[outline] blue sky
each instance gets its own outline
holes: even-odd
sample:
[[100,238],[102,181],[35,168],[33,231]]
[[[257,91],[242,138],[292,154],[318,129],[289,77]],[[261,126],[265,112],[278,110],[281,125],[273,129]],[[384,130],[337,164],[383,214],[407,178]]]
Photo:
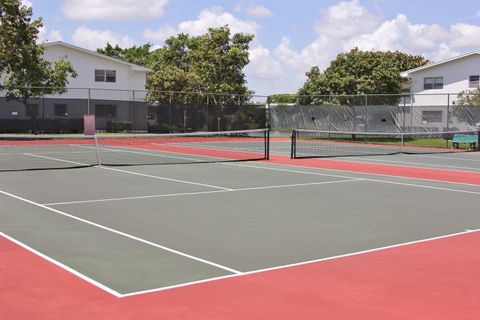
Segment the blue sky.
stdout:
[[414,54],[421,54],[433,61],[437,61],[467,52],[480,50],[480,2],[468,0],[447,1],[419,0],[321,0],[313,1],[303,0],[291,1],[257,0],[208,0],[202,1],[173,0],[22,0],[27,4],[31,5],[35,16],[43,16],[45,27],[41,34],[41,41],[51,41],[60,40],[91,49],[104,46],[107,41],[124,46],[138,45],[148,42],[160,47],[166,37],[182,32],[194,35],[204,33],[208,27],[229,24],[234,32],[244,32],[256,34],[251,46],[250,57],[251,62],[245,70],[249,87],[259,94],[267,94],[296,91],[305,81],[305,72],[315,65],[325,68],[338,53],[349,50],[355,46],[367,50],[399,50]]

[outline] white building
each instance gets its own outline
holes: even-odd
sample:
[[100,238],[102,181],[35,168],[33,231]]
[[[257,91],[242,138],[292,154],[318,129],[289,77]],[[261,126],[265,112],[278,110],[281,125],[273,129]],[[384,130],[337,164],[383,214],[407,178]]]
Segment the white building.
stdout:
[[458,109],[453,112],[455,108],[459,93],[472,91],[479,88],[480,80],[480,52],[473,52],[438,62],[429,64],[413,69],[402,72],[401,77],[407,80],[408,86],[406,87],[411,96],[410,100],[406,103],[412,108],[410,117],[412,119],[412,126],[421,126],[434,128],[451,129],[467,130],[471,125],[477,125],[480,120],[480,106],[473,106],[468,108]]
[[[146,74],[151,71],[150,69],[114,58],[92,51],[59,41],[43,44],[45,49],[44,56],[47,61],[54,61],[63,57],[69,61],[78,74],[77,78],[69,78],[69,88],[88,88],[112,90],[120,90],[131,91],[136,90],[145,92]],[[66,97],[74,97],[79,93],[71,92]],[[117,97],[112,94],[111,97],[114,101]]]
[[32,100],[27,109],[19,103],[5,101],[5,99],[1,99],[0,120],[15,119],[19,120],[32,118],[32,114],[36,119],[58,119],[54,122],[59,122],[59,119],[77,119],[79,124],[84,114],[96,113],[97,122],[97,129],[104,130],[114,121],[130,121],[136,130],[147,130],[147,113],[144,101],[145,95],[146,76],[150,69],[69,44],[59,41],[43,44],[45,49],[44,58],[49,61],[55,61],[63,57],[70,62],[77,73],[77,77],[68,79],[67,92],[61,95],[51,96],[46,96],[41,99]]
[[[473,52],[435,63],[428,64],[420,67],[402,72],[401,77],[407,79],[409,84],[410,93],[415,96],[415,105],[447,105],[447,103],[453,104],[457,97],[458,93],[479,88],[480,78],[480,52]],[[450,101],[447,100],[450,94]]]

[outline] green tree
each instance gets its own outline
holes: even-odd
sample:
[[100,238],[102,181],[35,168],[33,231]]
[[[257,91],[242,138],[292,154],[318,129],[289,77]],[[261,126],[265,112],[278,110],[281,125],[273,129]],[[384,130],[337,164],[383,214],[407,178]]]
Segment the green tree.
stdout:
[[455,105],[450,107],[450,114],[449,119],[450,123],[453,123],[455,119],[460,122],[466,123],[472,126],[480,126],[480,87],[479,89],[463,91],[459,93],[455,102]]
[[415,55],[411,55],[397,51],[393,52],[389,51],[385,52],[377,51],[362,51],[356,48],[349,52],[340,54],[331,62],[329,67],[323,73],[318,66],[312,67],[310,71],[306,73],[307,79],[304,85],[297,93],[302,96],[302,103],[322,103],[322,99],[313,97],[320,95],[353,95],[376,94],[400,94],[402,89],[402,80],[400,76],[400,72],[421,66],[430,62],[421,56]]
[[457,98],[456,105],[461,106],[480,106],[480,89],[476,89],[472,91],[463,91],[458,94]]
[[[153,52],[151,57],[149,67],[155,71],[149,76],[148,87],[151,99],[162,101],[163,96],[154,92],[169,91],[197,92],[223,94],[234,94],[248,96],[251,92],[246,85],[246,80],[243,69],[249,62],[248,52],[249,44],[253,39],[253,35],[246,35],[238,33],[232,35],[228,26],[216,28],[210,28],[206,34],[194,37],[182,34],[170,38],[166,40],[165,46]],[[200,94],[196,99],[205,99]],[[220,99],[226,100],[226,96]],[[228,103],[227,100],[221,103]]]
[[276,103],[280,104],[291,103],[296,103],[298,100],[298,96],[295,94],[274,94],[267,97],[267,103]]
[[107,43],[106,47],[97,49],[97,52],[102,54],[122,60],[131,63],[144,66],[148,63],[148,59],[150,55],[150,51],[152,46],[151,42],[140,46],[134,46],[130,48],[122,48],[117,45],[113,46],[109,43]]
[[76,77],[76,73],[71,64],[66,59],[61,59],[52,63],[43,59],[44,48],[37,44],[39,29],[42,25],[42,18],[32,20],[32,9],[21,4],[20,0],[3,0],[0,4],[0,59],[2,63],[0,69],[0,76],[2,80],[0,84],[0,89],[5,90],[6,99],[16,100],[24,104],[26,109],[29,98],[36,98],[46,94],[60,94],[65,92],[68,81],[68,76]]
[[230,29],[227,26],[218,28],[210,28],[206,34],[196,37],[191,38],[189,44],[188,58],[191,66],[191,71],[199,77],[204,91],[209,92],[222,93],[249,94],[243,69],[249,63],[249,44],[253,39],[253,35],[246,35],[239,33],[231,35]]
[[[143,65],[153,70],[147,77],[148,100],[163,102],[205,102],[206,94],[199,93],[216,93],[210,97],[220,103],[228,103],[227,94],[233,94],[237,96],[231,100],[246,100],[252,92],[248,89],[243,69],[249,62],[248,52],[250,43],[253,39],[253,35],[247,35],[240,33],[232,34],[228,26],[210,28],[205,34],[198,36],[190,36],[186,34],[179,34],[166,40],[164,46],[153,51],[150,44],[125,49],[109,44],[104,48],[96,50],[100,53],[133,63]],[[188,92],[191,94],[173,94],[169,92]]]
[[167,39],[164,46],[152,52],[149,57],[148,67],[154,71],[147,76],[148,100],[152,101],[167,102],[178,102],[183,103],[187,97],[180,94],[172,94],[172,92],[187,92],[194,93],[203,91],[200,79],[192,70],[189,53],[189,45],[191,40],[189,36],[184,34],[181,34]]

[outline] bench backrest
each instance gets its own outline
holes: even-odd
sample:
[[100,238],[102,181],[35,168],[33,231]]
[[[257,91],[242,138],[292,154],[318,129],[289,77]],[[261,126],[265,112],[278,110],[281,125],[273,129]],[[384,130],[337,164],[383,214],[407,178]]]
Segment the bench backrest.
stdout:
[[470,134],[454,134],[453,137],[452,141],[455,142],[471,142],[473,143],[478,141],[478,135]]

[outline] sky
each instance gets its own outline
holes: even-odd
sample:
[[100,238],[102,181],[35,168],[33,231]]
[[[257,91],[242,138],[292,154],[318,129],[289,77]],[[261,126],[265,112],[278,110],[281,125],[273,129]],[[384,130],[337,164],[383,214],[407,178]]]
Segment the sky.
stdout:
[[43,17],[44,26],[40,35],[40,42],[60,40],[92,50],[105,46],[107,42],[125,47],[144,44],[150,42],[156,47],[162,46],[166,38],[183,32],[192,35],[198,35],[206,32],[208,28],[229,25],[233,32],[251,33],[255,36],[250,47],[250,63],[245,69],[248,87],[260,95],[296,92],[306,80],[305,73],[315,66],[325,69],[338,54],[357,47],[363,50],[397,50],[412,54],[419,54],[433,61],[439,61],[472,51],[480,51],[480,1],[474,0],[443,1],[439,0],[312,0],[283,1],[277,0],[114,0],[21,0],[25,4],[31,6],[35,17]]

